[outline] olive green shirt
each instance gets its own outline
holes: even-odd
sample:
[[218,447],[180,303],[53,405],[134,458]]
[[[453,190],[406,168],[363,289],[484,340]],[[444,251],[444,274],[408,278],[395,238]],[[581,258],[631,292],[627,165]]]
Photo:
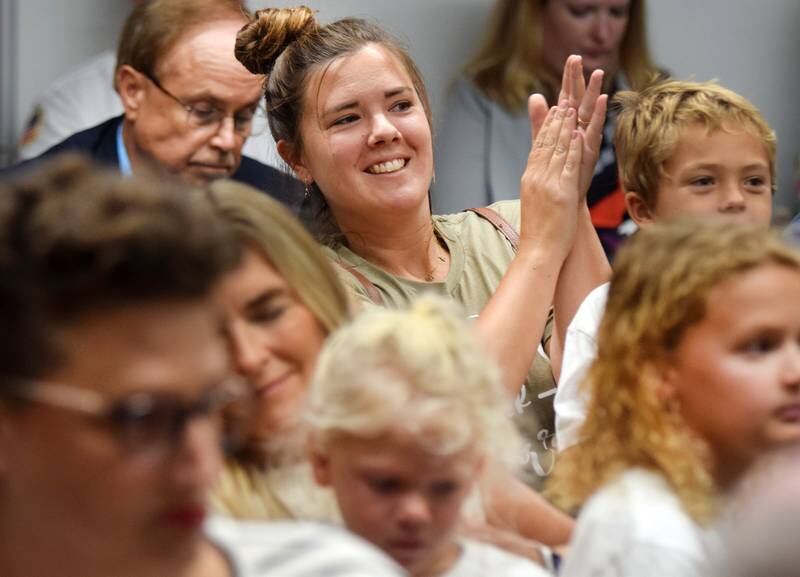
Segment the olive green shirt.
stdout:
[[[509,240],[491,223],[471,211],[433,217],[435,231],[446,244],[450,255],[450,269],[444,281],[427,283],[396,277],[360,257],[345,246],[327,250],[348,289],[360,301],[369,306],[374,306],[362,284],[348,269],[353,268],[373,283],[380,292],[386,306],[404,306],[421,294],[432,293],[451,298],[461,304],[469,318],[477,317],[496,289],[515,254]],[[522,460],[524,477],[532,485],[539,487],[552,468],[555,454],[551,446],[554,435],[553,397],[555,393],[555,383],[549,361],[541,347],[512,410],[525,440]],[[520,224],[520,201],[499,201],[490,207],[500,214],[518,231]],[[552,330],[552,314],[546,326],[543,342],[549,340]]]

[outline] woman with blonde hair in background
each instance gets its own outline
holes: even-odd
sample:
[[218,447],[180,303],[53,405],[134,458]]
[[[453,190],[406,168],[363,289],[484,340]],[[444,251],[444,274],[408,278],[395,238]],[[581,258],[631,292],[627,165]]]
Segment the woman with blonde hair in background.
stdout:
[[761,454],[776,447],[800,441],[800,299],[800,255],[760,226],[701,222],[666,226],[658,224],[641,230],[619,254],[598,339],[598,356],[588,373],[589,411],[576,445],[563,452],[552,478],[552,497],[570,511],[582,507],[562,574],[566,577],[589,575],[622,577],[699,575],[707,559],[707,525],[716,515],[719,498],[730,491]]
[[[435,212],[451,212],[516,197],[517,182],[525,169],[527,160],[526,145],[532,137],[525,104],[530,93],[543,93],[549,102],[556,102],[564,63],[569,54],[580,56],[587,79],[596,70],[605,71],[603,90],[611,95],[622,89],[641,89],[659,73],[650,59],[646,38],[645,0],[497,0],[483,43],[454,84],[449,95],[439,137],[437,177],[432,196]],[[614,120],[612,113],[603,128],[604,140],[588,197],[592,219],[608,254],[612,254],[624,235],[619,230],[625,214],[623,197],[618,185],[613,144]]]
[[301,419],[307,384],[318,353],[326,337],[350,316],[348,298],[331,265],[316,243],[293,216],[281,205],[250,187],[231,181],[220,181],[210,185],[208,193],[218,213],[244,248],[242,264],[223,279],[217,293],[225,315],[225,328],[234,369],[251,383],[257,405],[248,441],[229,463],[215,494],[217,509],[239,518],[261,519],[337,517],[333,501],[313,485],[305,453],[305,431]]

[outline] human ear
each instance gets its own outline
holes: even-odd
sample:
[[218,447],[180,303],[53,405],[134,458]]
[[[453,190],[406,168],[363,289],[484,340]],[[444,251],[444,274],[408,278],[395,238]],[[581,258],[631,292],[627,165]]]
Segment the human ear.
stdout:
[[309,452],[310,460],[314,477],[318,485],[325,486],[330,486],[332,482],[330,459],[329,455],[323,451],[318,439],[312,437]]
[[633,191],[626,191],[624,197],[628,214],[636,224],[640,226],[651,224],[655,221],[653,211],[639,194]]
[[125,117],[134,121],[142,105],[145,95],[145,85],[146,80],[142,74],[128,65],[123,65],[117,71],[115,77],[115,86],[121,100],[125,113]]
[[678,392],[678,377],[677,372],[674,368],[672,363],[668,360],[657,364],[645,367],[642,371],[642,378],[645,383],[653,389],[653,393],[660,406],[668,406],[677,402]]
[[314,179],[301,157],[286,140],[280,139],[277,143],[277,150],[282,159],[292,168],[298,178],[306,185],[310,185]]

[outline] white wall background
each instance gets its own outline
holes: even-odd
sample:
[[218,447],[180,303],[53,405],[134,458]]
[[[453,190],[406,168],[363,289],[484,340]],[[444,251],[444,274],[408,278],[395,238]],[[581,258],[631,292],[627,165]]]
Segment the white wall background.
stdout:
[[[779,183],[778,204],[794,209],[798,202],[793,191],[793,160],[800,150],[800,115],[795,104],[800,96],[800,0],[650,0],[648,5],[651,46],[657,62],[678,77],[693,77],[698,80],[716,79],[749,98],[762,110],[779,136]],[[378,21],[407,45],[426,79],[430,91],[435,118],[440,118],[446,89],[452,77],[471,52],[482,30],[493,0],[402,0],[391,2],[376,0],[304,0],[308,5],[320,11],[319,19],[326,21],[345,16],[359,16]],[[38,92],[57,75],[99,51],[114,46],[116,35],[129,7],[129,0],[19,0],[19,76],[17,90],[17,126],[20,131]],[[249,0],[249,5],[254,8],[277,4],[266,0]]]
[[[486,16],[492,4],[492,0],[400,0],[392,2],[384,2],[377,0],[303,0],[306,5],[319,11],[318,17],[323,23],[349,16],[365,18],[380,24],[405,45],[424,76],[429,91],[434,119],[440,118],[446,89],[453,76],[472,52],[477,39],[481,36]],[[255,9],[266,6],[275,6],[274,2],[263,0],[249,0],[248,5]]]
[[17,0],[18,30],[17,129],[20,133],[38,95],[47,85],[64,72],[73,68],[97,53],[110,48],[115,49],[119,31],[130,7],[130,0]]
[[[798,191],[793,190],[795,175],[793,166],[800,153],[800,24],[800,0],[651,0],[648,4],[650,44],[658,63],[666,68],[676,77],[704,80],[714,79],[745,96],[758,106],[778,135],[778,207],[798,208]],[[776,210],[776,217],[780,217],[780,210]]]

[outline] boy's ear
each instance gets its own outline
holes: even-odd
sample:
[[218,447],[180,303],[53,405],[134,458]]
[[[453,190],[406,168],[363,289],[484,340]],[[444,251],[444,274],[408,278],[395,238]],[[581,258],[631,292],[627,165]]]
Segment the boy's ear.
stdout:
[[629,215],[636,224],[640,226],[651,224],[655,221],[654,213],[645,201],[635,191],[626,191],[624,197],[627,210]]
[[299,180],[300,180],[306,185],[310,185],[313,181],[313,177],[298,154],[296,154],[291,145],[285,139],[280,139],[277,143],[277,150],[282,159],[292,168]]

